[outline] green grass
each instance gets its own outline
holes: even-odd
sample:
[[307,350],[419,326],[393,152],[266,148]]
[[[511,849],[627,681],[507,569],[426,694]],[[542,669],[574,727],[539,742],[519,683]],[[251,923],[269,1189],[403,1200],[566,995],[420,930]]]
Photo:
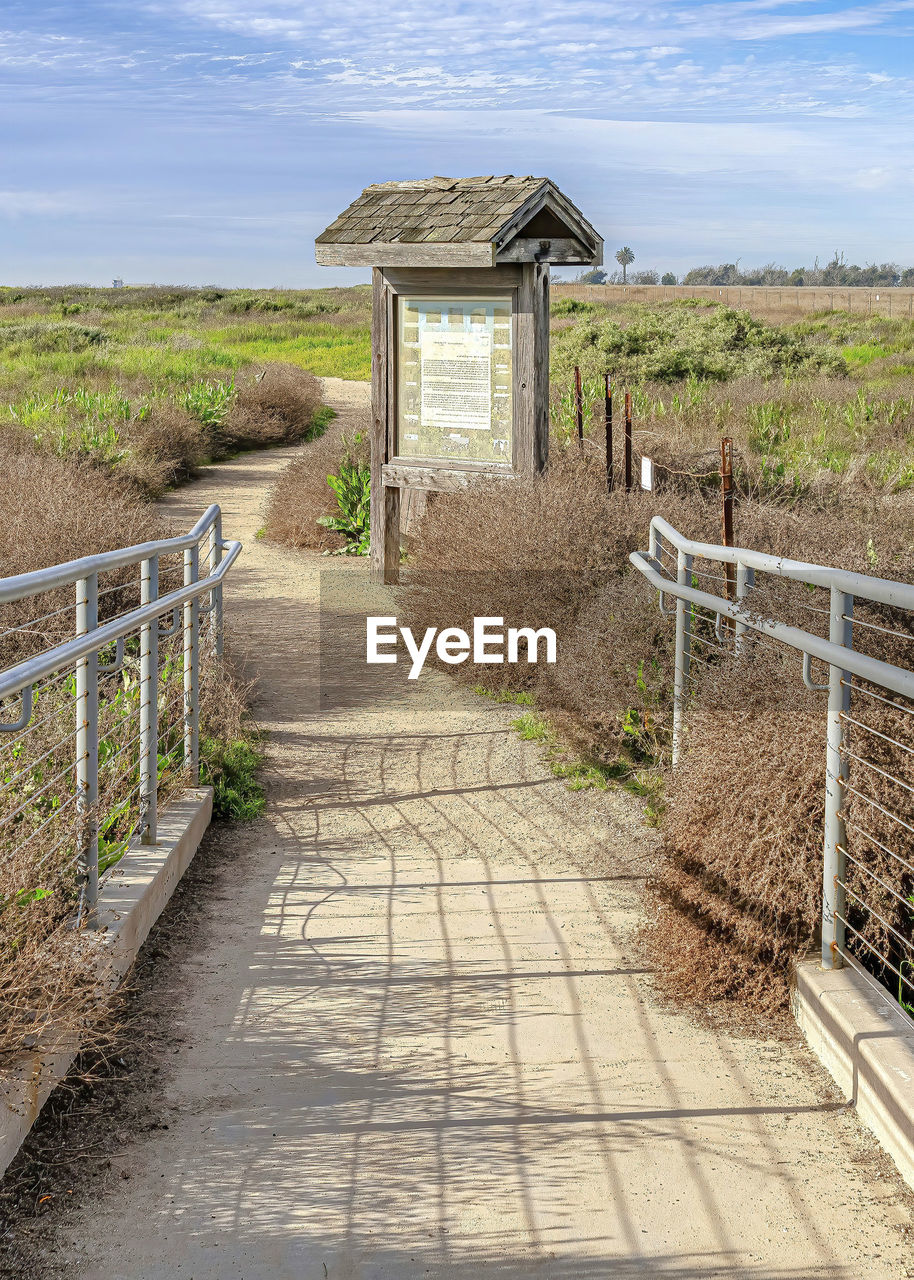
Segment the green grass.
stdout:
[[523,705],[532,706],[534,700],[532,695],[526,690],[517,691],[505,689],[494,691],[487,689],[482,684],[473,685],[473,692],[480,696],[484,696],[498,703],[508,703],[516,705]]
[[368,329],[349,330],[327,323],[313,323],[305,325],[295,324],[296,333],[285,334],[265,326],[250,326],[246,329],[219,331],[213,338],[240,363],[283,362],[295,365],[318,376],[329,376],[352,380],[371,380],[371,352],[370,333]]
[[97,290],[75,288],[52,290],[0,290],[0,403],[19,400],[36,391],[53,392],[56,388],[101,383],[156,396],[203,382],[227,379],[244,366],[273,362],[288,363],[319,375],[364,380],[370,377],[370,291],[365,289],[261,292],[151,289]]
[[861,369],[876,360],[884,358],[892,353],[892,349],[884,344],[877,342],[865,342],[846,346],[841,349],[842,355],[851,370]]
[[[662,776],[658,770],[649,767],[637,768],[622,760],[609,764],[579,757],[562,740],[546,715],[530,710],[512,722],[512,727],[523,740],[542,743],[546,748],[546,761],[553,775],[564,781],[570,791],[594,789],[604,791],[614,784],[622,787],[644,802],[645,821],[652,826],[658,825],[662,812]],[[520,701],[522,695],[513,695],[506,691],[504,696],[497,696],[497,701]],[[476,691],[492,697],[478,685]]]
[[263,757],[255,737],[225,742],[211,738],[200,739],[200,777],[202,785],[211,785],[214,790],[213,812],[218,817],[230,820],[250,820],[259,816],[265,808],[265,794],[257,776]]
[[[750,484],[791,498],[822,481],[904,490],[914,484],[914,320],[828,312],[777,325],[707,300],[606,304],[560,299],[553,305],[552,382],[554,435],[566,441],[575,433],[572,366],[582,367],[588,430],[599,430],[603,372],[614,375],[617,392],[633,392],[637,449],[654,450],[654,442],[673,441],[691,470],[690,455],[712,451],[721,433],[733,436]],[[43,447],[116,465],[123,451],[121,436],[125,416],[139,417],[162,400],[185,404],[203,421],[217,422],[234,383],[267,363],[287,363],[321,376],[366,380],[370,377],[370,288],[318,290],[58,289],[0,289],[0,424],[30,431]]]

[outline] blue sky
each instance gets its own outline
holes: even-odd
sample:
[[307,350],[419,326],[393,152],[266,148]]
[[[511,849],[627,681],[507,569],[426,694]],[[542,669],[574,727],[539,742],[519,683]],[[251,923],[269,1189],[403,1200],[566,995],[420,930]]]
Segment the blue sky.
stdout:
[[891,260],[914,265],[914,0],[720,0],[710,3],[646,0],[396,0],[389,14],[383,0],[81,0],[64,4],[4,0],[0,26],[0,281],[18,283],[144,281],[292,287],[357,280],[366,275],[315,266],[313,237],[369,182],[434,174],[531,173],[552,176],[605,236],[608,251],[628,242],[642,265],[678,271],[709,261],[805,263],[841,247],[852,261]]

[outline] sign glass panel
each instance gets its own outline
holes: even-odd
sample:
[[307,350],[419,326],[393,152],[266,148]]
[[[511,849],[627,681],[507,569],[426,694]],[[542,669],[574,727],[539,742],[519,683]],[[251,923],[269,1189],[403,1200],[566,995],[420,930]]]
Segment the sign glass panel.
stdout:
[[399,298],[398,369],[398,432],[397,455],[401,457],[506,464],[512,461],[513,419],[512,385],[513,367],[512,328],[512,302],[510,297],[436,298]]

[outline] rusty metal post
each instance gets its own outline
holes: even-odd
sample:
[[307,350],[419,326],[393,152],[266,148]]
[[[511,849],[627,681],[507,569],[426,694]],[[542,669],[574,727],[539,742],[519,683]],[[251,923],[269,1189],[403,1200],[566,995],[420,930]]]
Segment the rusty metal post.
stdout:
[[576,423],[579,448],[583,448],[583,438],[584,434],[583,425],[583,409],[582,386],[580,367],[574,366],[574,386]]
[[610,494],[614,490],[613,440],[613,389],[611,376],[607,372],[604,376],[605,390],[605,432],[607,489]]
[[[732,437],[723,437],[721,441],[721,461],[720,468],[722,509],[721,514],[722,543],[726,547],[733,547],[733,487],[732,464]],[[725,571],[727,600],[736,599],[736,570],[734,564],[725,564]]]
[[625,392],[624,446],[624,475],[626,492],[630,492],[632,488],[632,398],[630,392]]

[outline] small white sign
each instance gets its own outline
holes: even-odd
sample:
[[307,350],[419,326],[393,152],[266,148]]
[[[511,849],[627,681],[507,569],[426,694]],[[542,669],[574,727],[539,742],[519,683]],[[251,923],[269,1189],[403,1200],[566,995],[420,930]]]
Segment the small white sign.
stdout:
[[642,455],[641,464],[641,488],[648,491],[653,491],[653,463],[651,458]]

